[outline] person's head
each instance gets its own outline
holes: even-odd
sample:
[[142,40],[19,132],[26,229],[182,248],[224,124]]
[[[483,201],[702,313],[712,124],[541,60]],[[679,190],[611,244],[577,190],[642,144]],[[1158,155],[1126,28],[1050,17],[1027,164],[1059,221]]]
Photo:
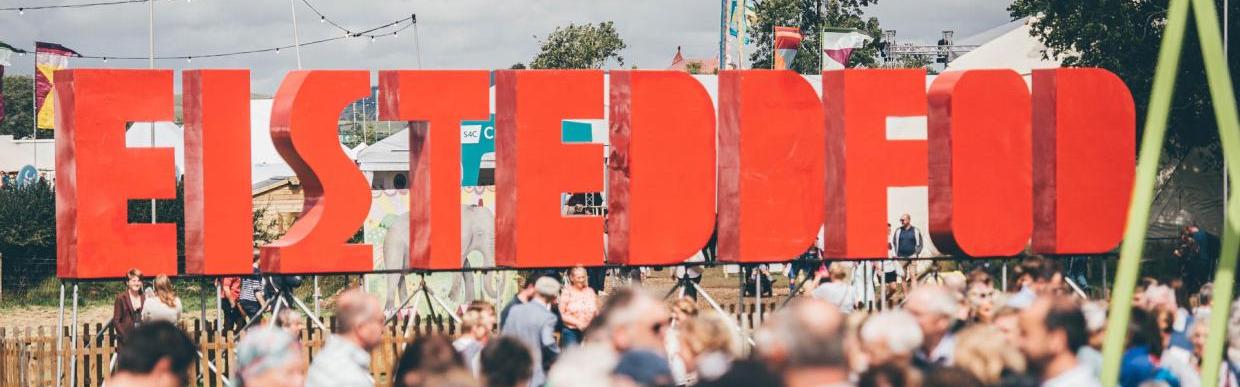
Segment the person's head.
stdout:
[[1057,261],[1039,256],[1032,256],[1023,260],[1021,264],[1021,275],[1020,280],[1022,286],[1026,286],[1038,294],[1053,292],[1059,289],[1062,283],[1061,265]]
[[526,345],[519,340],[508,336],[502,336],[489,341],[484,347],[480,355],[481,376],[487,387],[509,387],[524,386],[532,376],[533,362],[530,350]]
[[440,335],[425,335],[419,337],[406,346],[396,366],[393,384],[399,387],[427,386],[428,379],[436,375],[442,375],[457,369],[464,368],[464,362],[460,355],[454,348],[448,338]]
[[998,385],[998,383],[985,383],[968,371],[959,367],[951,366],[953,367],[938,367],[930,370],[925,374],[924,379],[920,385],[924,387],[981,387],[989,385]]
[[291,335],[286,330],[267,327],[259,327],[248,331],[237,345],[237,362],[232,381],[234,387],[296,387],[305,385],[306,365],[302,356],[302,350],[297,338]]
[[468,313],[478,313],[484,321],[484,323],[489,330],[494,330],[497,322],[497,316],[495,306],[486,300],[477,299],[471,302],[466,311]]
[[305,321],[301,313],[285,307],[276,317],[275,324],[294,337],[300,337],[301,332],[305,327]]
[[846,282],[848,278],[852,268],[847,265],[840,263],[833,263],[828,269],[828,274],[831,282],[837,282],[841,283]]
[[1021,340],[1020,324],[1019,326],[1020,309],[1015,308],[1008,306],[1001,306],[995,311],[991,324],[1003,333],[1009,343],[1019,343]]
[[542,276],[535,282],[534,296],[549,304],[559,296],[561,289],[561,284],[554,278],[547,276]]
[[337,302],[336,316],[337,320],[337,334],[352,341],[357,345],[368,351],[378,346],[381,342],[385,322],[380,303],[375,297],[357,289],[351,289],[340,295]]
[[1212,305],[1214,289],[1213,283],[1207,283],[1202,285],[1197,294],[1198,302],[1199,307],[1208,307]]
[[800,298],[774,314],[756,333],[758,356],[777,372],[800,369],[828,369],[846,372],[848,364],[844,349],[845,317],[834,305],[815,299]]
[[1086,328],[1089,333],[1088,345],[1096,349],[1101,349],[1105,333],[1107,312],[1106,308],[1106,304],[1100,301],[1087,302],[1081,305],[1081,310],[1085,318],[1086,324]]
[[649,294],[636,290],[631,289],[615,292],[600,310],[601,321],[596,319],[591,325],[605,324],[604,331],[595,331],[593,337],[608,340],[615,351],[622,352],[634,349],[660,349],[664,347],[666,329],[670,322],[671,316],[666,306]]
[[910,227],[911,223],[911,218],[909,214],[905,213],[900,216],[900,223],[902,228]]
[[1045,367],[1053,361],[1063,357],[1075,359],[1075,353],[1088,342],[1085,318],[1078,304],[1063,296],[1041,296],[1031,305],[1021,312],[1020,321],[1022,336],[1020,347],[1031,367],[1037,369]]
[[1209,331],[1208,318],[1197,318],[1194,321],[1188,332],[1189,338],[1193,348],[1193,354],[1198,358],[1204,358],[1204,348]]
[[1163,337],[1158,318],[1155,314],[1145,309],[1137,307],[1133,307],[1130,315],[1127,334],[1127,348],[1145,348],[1150,353],[1155,356],[1160,356],[1164,347],[1163,342]]
[[136,293],[142,291],[142,272],[136,268],[132,268],[126,272],[126,288],[129,292]]
[[698,314],[698,310],[696,302],[691,298],[686,296],[677,299],[672,303],[670,307],[672,319],[675,321],[682,322],[697,316]]
[[153,286],[155,294],[162,303],[170,307],[176,307],[176,295],[168,275],[160,273],[155,279]]
[[460,332],[463,337],[469,337],[479,341],[484,341],[489,337],[491,329],[488,324],[489,320],[486,319],[481,312],[473,311],[467,311],[465,315],[461,317],[460,328]]
[[896,387],[921,386],[921,373],[912,367],[904,366],[893,364],[885,364],[869,368],[859,375],[859,386],[868,387]]
[[635,350],[622,353],[612,372],[613,384],[621,386],[631,385],[636,386],[663,387],[671,387],[676,385],[669,363],[666,358],[651,350]]
[[183,386],[187,384],[188,372],[196,357],[196,347],[190,338],[170,322],[162,321],[154,321],[141,325],[130,332],[126,342],[118,351],[116,368],[114,374],[143,380],[142,386]]
[[867,366],[874,367],[889,364],[904,366],[910,365],[915,352],[923,343],[923,332],[917,328],[917,319],[908,312],[896,310],[882,312],[867,319],[861,328],[860,335],[862,347],[867,356]]
[[922,345],[932,348],[944,337],[952,326],[958,314],[960,305],[957,299],[957,294],[944,287],[931,285],[917,287],[909,293],[904,309],[915,318],[925,338]]
[[579,265],[570,269],[568,273],[569,282],[573,286],[579,289],[582,289],[588,286],[588,279],[587,270],[583,266]]
[[961,331],[956,337],[956,345],[954,353],[954,364],[970,373],[986,385],[999,385],[1002,374],[1006,371],[1019,373],[1025,371],[1025,359],[1017,347],[1015,342],[1010,342],[999,329],[988,325],[975,325]]
[[697,358],[702,355],[713,353],[725,355],[730,361],[739,352],[735,341],[733,332],[727,322],[715,312],[709,312],[679,321],[678,330],[678,337],[680,341],[680,356],[688,370],[692,372],[696,370]]

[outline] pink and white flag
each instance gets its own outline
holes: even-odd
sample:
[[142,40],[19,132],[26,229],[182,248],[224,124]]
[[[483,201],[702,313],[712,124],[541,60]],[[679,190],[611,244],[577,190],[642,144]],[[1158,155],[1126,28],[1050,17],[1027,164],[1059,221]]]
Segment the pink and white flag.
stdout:
[[854,30],[841,30],[843,29],[829,30],[824,31],[822,36],[824,61],[823,59],[822,71],[846,69],[849,58],[853,50],[862,47],[868,42],[872,40],[870,36]]

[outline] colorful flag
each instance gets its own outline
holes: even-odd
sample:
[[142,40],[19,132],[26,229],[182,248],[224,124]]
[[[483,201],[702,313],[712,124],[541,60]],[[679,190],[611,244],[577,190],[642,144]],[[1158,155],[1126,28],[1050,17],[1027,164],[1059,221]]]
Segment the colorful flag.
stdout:
[[[748,43],[744,34],[747,25],[751,25],[756,22],[757,16],[753,3],[749,0],[731,0],[728,15],[729,35],[738,38],[742,44]],[[743,7],[743,11],[739,10]]]
[[847,29],[826,29],[823,33],[822,38],[823,44],[822,48],[823,52],[823,56],[822,71],[837,70],[846,68],[851,52],[855,49],[863,47],[866,43],[872,40],[871,37],[855,30]]
[[36,42],[36,46],[35,97],[37,117],[37,127],[49,129],[54,127],[53,78],[55,71],[68,67],[68,58],[81,56],[77,52],[55,43]]
[[798,49],[803,37],[800,31],[799,27],[786,27],[776,26],[774,29],[774,48],[775,52],[773,68],[777,70],[784,70],[790,68],[794,60]]
[[[3,42],[0,42],[0,81],[3,79],[5,66],[10,66],[11,64],[9,60],[14,52],[22,53],[26,51],[15,48]],[[1,81],[0,84],[0,124],[3,123],[5,116],[4,110],[5,106],[3,98],[3,84]]]

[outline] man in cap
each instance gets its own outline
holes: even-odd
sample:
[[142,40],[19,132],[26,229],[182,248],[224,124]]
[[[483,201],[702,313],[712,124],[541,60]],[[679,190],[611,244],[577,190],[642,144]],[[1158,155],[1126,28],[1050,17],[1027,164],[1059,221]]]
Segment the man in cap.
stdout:
[[559,348],[553,334],[558,319],[551,311],[551,306],[560,292],[561,286],[555,278],[543,276],[536,281],[534,287],[534,294],[530,301],[522,304],[512,306],[504,322],[501,331],[503,335],[516,338],[525,344],[531,349],[533,372],[529,382],[529,386],[536,387],[544,384],[546,377],[546,366],[554,362],[554,357],[559,354]]

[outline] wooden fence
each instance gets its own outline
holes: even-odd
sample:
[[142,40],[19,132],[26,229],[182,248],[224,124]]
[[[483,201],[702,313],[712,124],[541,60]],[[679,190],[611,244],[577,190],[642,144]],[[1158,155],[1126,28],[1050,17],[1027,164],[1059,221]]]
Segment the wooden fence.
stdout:
[[[0,386],[57,386],[58,374],[63,379],[62,386],[99,386],[109,377],[115,352],[114,331],[99,323],[80,325],[75,352],[70,327],[65,327],[61,332],[63,352],[57,348],[56,327],[42,327],[0,328]],[[225,386],[236,361],[234,336],[216,330],[216,320],[184,320],[180,325],[197,344],[200,356],[190,371],[190,385],[213,386]],[[438,318],[419,316],[400,319],[388,325],[382,344],[372,352],[371,373],[378,387],[391,385],[391,372],[405,345],[421,335],[436,334],[455,335],[458,331],[455,321],[441,313]],[[723,305],[724,309],[747,333],[754,328],[759,308],[751,303]],[[322,347],[326,337],[324,332],[310,324],[301,334],[305,360],[308,364]],[[764,316],[777,308],[779,301],[763,302],[761,309]],[[335,328],[335,320],[330,318],[324,321],[330,330]],[[58,373],[58,359],[61,369]]]

